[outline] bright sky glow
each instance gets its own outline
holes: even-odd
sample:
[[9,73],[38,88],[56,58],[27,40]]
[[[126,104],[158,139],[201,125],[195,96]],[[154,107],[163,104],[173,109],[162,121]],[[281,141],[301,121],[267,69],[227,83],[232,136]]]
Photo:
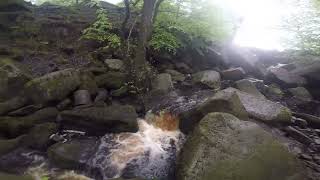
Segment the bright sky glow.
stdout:
[[273,49],[282,50],[283,48],[281,44],[281,37],[286,34],[279,27],[281,24],[282,17],[289,12],[288,4],[283,0],[222,0],[225,5],[232,9],[233,13],[240,17],[242,17],[242,21],[239,27],[234,39],[234,43],[241,46],[254,47],[264,49]]

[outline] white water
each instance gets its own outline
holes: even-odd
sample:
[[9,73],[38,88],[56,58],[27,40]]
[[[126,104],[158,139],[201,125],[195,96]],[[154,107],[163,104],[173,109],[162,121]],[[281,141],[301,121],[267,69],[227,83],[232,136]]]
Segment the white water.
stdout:
[[129,177],[136,177],[136,176],[149,179],[154,178],[166,179],[172,173],[176,159],[176,157],[184,141],[184,135],[177,129],[171,131],[162,129],[153,123],[153,120],[143,120],[138,120],[139,127],[139,131],[135,133],[106,134],[101,140],[101,143],[94,157],[90,163],[92,166],[98,168],[104,179],[122,177],[120,176]]

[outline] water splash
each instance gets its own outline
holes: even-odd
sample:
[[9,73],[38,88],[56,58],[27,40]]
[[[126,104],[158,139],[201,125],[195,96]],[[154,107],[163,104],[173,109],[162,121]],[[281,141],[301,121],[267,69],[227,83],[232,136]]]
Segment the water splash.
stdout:
[[162,179],[168,179],[173,173],[177,154],[180,150],[185,139],[183,134],[178,129],[178,119],[167,113],[160,113],[160,115],[158,116],[150,114],[146,116],[146,120],[140,119],[138,120],[139,130],[137,133],[108,134],[101,138],[101,143],[96,153],[90,163],[92,167],[94,167],[100,171],[104,179],[122,177],[128,178],[135,177],[139,177],[149,179],[155,178]]

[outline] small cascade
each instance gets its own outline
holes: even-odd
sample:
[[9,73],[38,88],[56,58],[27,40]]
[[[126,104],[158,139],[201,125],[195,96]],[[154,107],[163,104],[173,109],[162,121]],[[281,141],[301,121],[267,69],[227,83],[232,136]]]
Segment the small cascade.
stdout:
[[127,178],[138,177],[149,179],[155,178],[162,179],[169,179],[173,175],[177,154],[180,150],[185,139],[183,134],[178,129],[178,119],[167,113],[160,113],[159,116],[148,114],[145,119],[138,119],[139,131],[135,133],[108,134],[101,138],[101,143],[96,153],[90,161],[90,166],[99,170],[104,179],[123,177]]

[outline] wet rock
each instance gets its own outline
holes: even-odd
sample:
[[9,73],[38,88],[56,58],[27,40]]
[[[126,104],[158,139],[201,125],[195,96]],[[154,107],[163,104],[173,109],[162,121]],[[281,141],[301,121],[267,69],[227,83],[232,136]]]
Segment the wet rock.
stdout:
[[11,116],[24,116],[29,115],[41,109],[42,107],[43,109],[43,105],[29,105],[24,107],[9,113],[8,115]]
[[265,179],[284,180],[297,180],[304,179],[305,173],[303,166],[293,155],[271,135],[255,123],[247,121],[241,121],[232,115],[224,113],[210,113],[201,120],[199,124],[187,140],[183,149],[178,163],[177,176],[177,180],[230,180],[243,179],[250,180]]
[[10,180],[8,179],[13,180],[33,180],[34,178],[30,176],[24,175],[26,176],[22,175],[17,175],[11,174],[0,172],[0,179],[3,180]]
[[68,98],[62,101],[56,106],[59,111],[66,110],[69,106],[70,108],[72,104],[72,100]]
[[18,137],[14,139],[10,139],[0,140],[0,157],[12,151],[20,146],[22,146],[25,136],[22,136]]
[[27,99],[23,97],[18,96],[18,97],[13,98],[4,102],[1,102],[0,105],[0,115],[4,115],[11,111],[17,110],[18,109],[22,107],[27,104]]
[[246,74],[244,70],[242,69],[244,68],[239,67],[237,68],[232,68],[225,70],[221,72],[223,79],[230,80],[234,80],[234,81],[243,79],[244,78]]
[[66,111],[63,111],[61,114],[62,121],[65,125],[69,124],[73,126],[77,126],[80,128],[84,128],[83,130],[94,134],[98,133],[113,132],[136,132],[138,127],[137,120],[137,115],[135,111],[134,107],[127,105],[123,106],[119,105],[112,105],[114,106],[102,107],[94,107],[84,108]]
[[97,84],[95,80],[95,75],[94,77],[93,73],[86,71],[82,71],[80,77],[81,85],[80,83],[79,89],[84,90],[88,90],[90,93],[90,95],[95,95],[97,93],[98,89],[98,88]]
[[104,102],[107,100],[108,96],[108,91],[104,89],[100,89],[98,92],[98,93],[94,101],[95,103]]
[[32,78],[30,73],[20,64],[10,59],[4,58],[0,58],[0,101],[7,100],[14,97],[15,96],[20,95],[23,89],[25,83],[28,81]]
[[79,90],[75,92],[74,93],[74,105],[76,106],[83,105],[87,105],[92,104],[91,95],[90,97],[90,92],[87,90]]
[[291,93],[291,95],[299,100],[303,101],[304,102],[309,102],[313,99],[312,96],[306,88],[302,87],[299,87],[295,88],[291,88],[287,90]]
[[320,128],[320,118],[316,116],[310,115],[311,114],[300,113],[294,112],[293,115],[299,118],[301,118],[307,121],[309,125],[310,124],[312,127],[319,128]]
[[303,119],[294,117],[292,117],[292,120],[294,124],[302,128],[306,128],[308,125],[307,121]]
[[196,107],[184,112],[179,115],[179,119],[181,120],[179,124],[179,127],[182,132],[186,133],[190,132],[203,117],[209,113],[214,112],[224,112],[232,114],[236,116],[241,119],[246,120],[248,119],[248,113],[247,113],[245,108],[241,102],[239,96],[235,93],[237,92],[232,92],[220,91],[212,97],[207,100],[202,104]]
[[65,70],[54,72],[38,78],[32,80],[25,85],[26,94],[33,102],[41,104],[44,104],[51,101],[60,101],[66,98],[66,96],[79,87],[80,83],[80,76],[79,71],[78,71],[74,69],[65,69]]
[[285,69],[278,67],[273,67],[268,69],[268,73],[266,77],[268,81],[272,82],[276,82],[278,84],[283,87],[293,87],[302,86],[306,84],[306,79],[296,74],[290,72]]
[[240,80],[236,82],[235,82],[237,89],[260,98],[265,98],[265,96],[258,90],[253,82],[248,79],[242,79],[244,80]]
[[313,141],[312,139],[302,132],[295,128],[291,126],[289,126],[285,128],[285,130],[289,136],[295,139],[301,143],[308,145],[312,143]]
[[221,80],[220,73],[215,71],[209,70],[205,70],[207,71],[204,71],[193,74],[192,82],[196,84],[198,84],[206,86],[213,89],[219,89],[221,85]]
[[186,79],[184,74],[181,73],[175,70],[169,69],[165,70],[165,73],[167,73],[171,75],[173,81],[177,82],[181,82],[185,80]]
[[0,131],[6,135],[7,136],[12,137],[16,137],[19,135],[26,133],[33,127],[37,124],[47,122],[51,122],[55,121],[57,116],[59,112],[56,108],[47,108],[40,110],[31,115],[23,117],[0,117]]
[[45,124],[40,124],[33,127],[27,135],[24,141],[28,146],[34,149],[37,149],[42,150],[47,148],[49,144],[50,140],[50,136],[58,131],[58,127],[57,124],[53,123],[43,123]]
[[160,74],[156,77],[152,83],[152,90],[158,92],[163,93],[167,93],[172,90],[174,89],[172,80],[171,75],[166,73],[161,73],[163,74]]
[[108,68],[112,70],[119,71],[124,69],[124,64],[122,60],[116,59],[107,59],[104,61]]
[[56,165],[61,168],[72,169],[82,169],[87,166],[87,163],[92,155],[94,154],[96,146],[97,146],[97,139],[93,138],[88,139],[72,140],[71,141],[64,143],[59,143],[55,144],[48,149],[48,155],[50,162]]
[[107,73],[102,75],[96,76],[95,80],[99,88],[100,87],[104,87],[108,89],[118,89],[122,87],[126,82],[126,75],[124,73],[118,72],[109,72]]

